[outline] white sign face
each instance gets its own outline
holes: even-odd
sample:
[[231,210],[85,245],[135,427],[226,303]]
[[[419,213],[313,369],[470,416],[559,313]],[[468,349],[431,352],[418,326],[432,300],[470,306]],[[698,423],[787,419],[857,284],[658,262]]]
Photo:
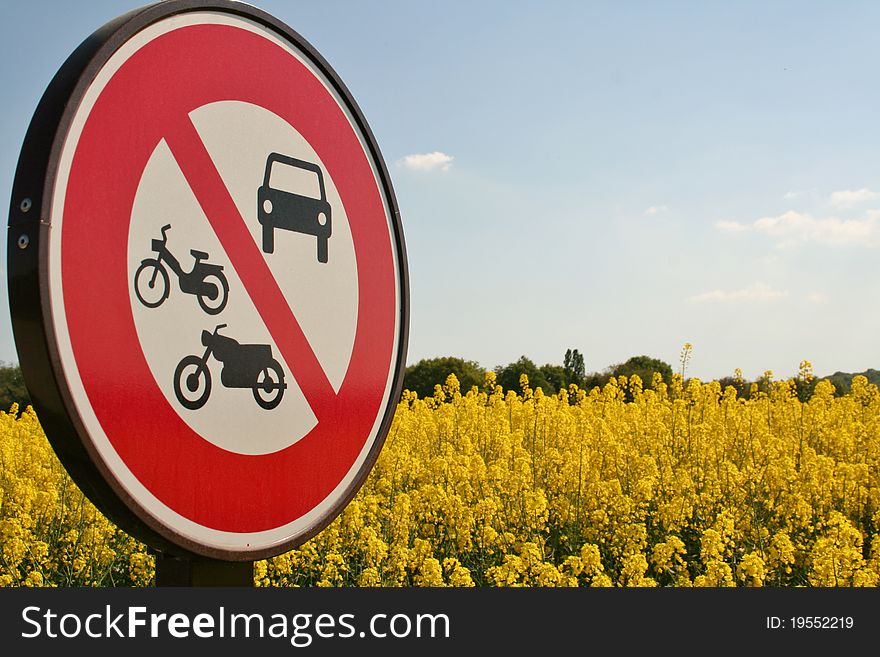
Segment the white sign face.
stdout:
[[299,37],[262,13],[246,7],[232,11],[176,11],[172,1],[167,12],[137,29],[98,69],[73,108],[54,179],[48,251],[49,307],[71,420],[100,474],[147,529],[196,553],[235,559],[263,557],[293,547],[328,523],[350,499],[374,462],[389,427],[403,373],[407,319],[405,254],[400,226],[381,156],[353,101],[323,61]]
[[[200,334],[233,317],[220,332],[242,343],[268,345],[285,374],[292,370],[284,360],[164,139],[150,158],[135,197],[128,243],[129,278],[133,281],[142,262],[159,260],[171,288],[165,295],[165,275],[160,273],[155,289],[149,287],[155,268],[151,263],[141,281],[146,295],[165,296],[155,309],[142,303],[133,284],[130,303],[142,349],[155,379],[166,398],[193,430],[221,448],[243,454],[267,454],[290,446],[315,427],[317,420],[296,381],[287,376],[279,405],[269,412],[253,400],[249,391],[213,384],[224,365],[214,353],[207,359],[213,385],[203,407],[194,411],[187,410],[175,396],[173,373],[184,355],[205,353]],[[332,235],[328,242],[328,260],[324,264],[316,258],[316,237],[280,230],[275,237],[275,252],[265,258],[271,272],[280,287],[335,392],[339,391],[348,368],[356,332],[358,291],[355,253],[344,207],[331,177],[323,174],[323,188],[331,209]],[[271,153],[283,153],[326,169],[317,154],[292,126],[262,107],[235,101],[223,101],[199,108],[190,117],[249,230],[255,245],[263,240],[255,191],[261,187],[268,167],[271,184],[280,194],[315,191],[308,187],[310,177],[318,189],[317,174],[277,162],[266,165]],[[181,292],[181,285],[195,270],[195,285],[220,278],[229,284],[224,309],[215,315],[208,315],[198,302],[198,287],[195,294]],[[164,225],[171,225],[160,253],[150,250],[151,240],[160,239]],[[201,265],[221,265],[223,269],[212,277],[201,277]],[[192,249],[209,254],[195,266]]]

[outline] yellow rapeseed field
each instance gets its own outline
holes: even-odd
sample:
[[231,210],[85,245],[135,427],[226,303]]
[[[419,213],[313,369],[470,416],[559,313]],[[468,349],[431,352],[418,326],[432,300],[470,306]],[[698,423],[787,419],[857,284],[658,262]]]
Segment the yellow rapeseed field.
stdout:
[[[746,399],[737,398],[734,389],[676,375],[668,387],[657,377],[645,387],[638,377],[613,379],[602,389],[562,391],[551,397],[524,384],[520,394],[497,387],[490,372],[483,390],[460,391],[454,375],[427,400],[405,392],[379,460],[357,497],[325,531],[298,549],[255,565],[255,583],[260,586],[874,586],[880,579],[880,392],[863,377],[856,377],[850,394],[836,398],[830,382],[820,381],[809,401],[799,400],[796,380],[772,382],[765,392],[754,386]],[[0,585],[150,585],[154,562],[145,547],[115,528],[82,496],[53,455],[33,411],[0,413]]]

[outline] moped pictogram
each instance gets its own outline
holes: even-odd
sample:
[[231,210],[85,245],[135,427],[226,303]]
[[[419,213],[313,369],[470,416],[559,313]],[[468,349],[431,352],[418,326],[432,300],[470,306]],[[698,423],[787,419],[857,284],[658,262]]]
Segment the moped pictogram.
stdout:
[[170,295],[170,282],[166,265],[177,275],[179,286],[182,292],[195,295],[201,308],[210,315],[219,314],[224,308],[228,299],[229,286],[221,265],[204,262],[210,256],[204,252],[193,249],[190,252],[194,259],[192,271],[184,272],[179,262],[167,248],[167,232],[172,227],[169,223],[161,229],[162,239],[152,239],[151,247],[158,257],[144,259],[136,271],[134,279],[135,293],[143,305],[149,308],[159,307]]
[[221,371],[221,384],[228,388],[251,388],[257,404],[270,411],[280,404],[286,385],[284,378],[284,371],[278,361],[273,358],[271,345],[257,344],[242,344],[232,338],[218,334],[219,330],[225,328],[227,324],[220,324],[212,331],[202,330],[201,342],[207,348],[202,356],[188,355],[179,362],[174,375],[174,391],[179,402],[187,409],[196,410],[205,405],[211,392],[212,380],[207,360],[212,355],[224,365]]

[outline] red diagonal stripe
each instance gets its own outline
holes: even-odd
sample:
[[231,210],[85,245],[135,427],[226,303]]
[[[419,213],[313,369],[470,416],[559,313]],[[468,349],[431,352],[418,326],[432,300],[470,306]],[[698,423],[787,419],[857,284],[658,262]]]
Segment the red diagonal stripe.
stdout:
[[165,138],[190,187],[219,239],[239,277],[308,402],[319,421],[335,399],[336,394],[266,262],[191,120],[186,117],[175,125]]

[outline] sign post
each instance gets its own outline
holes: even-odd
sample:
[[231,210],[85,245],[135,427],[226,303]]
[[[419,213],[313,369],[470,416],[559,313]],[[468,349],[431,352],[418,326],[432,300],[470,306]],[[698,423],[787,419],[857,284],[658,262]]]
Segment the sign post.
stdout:
[[402,385],[408,329],[408,280],[403,232],[389,175],[372,133],[348,90],[322,57],[294,31],[264,11],[230,0],[170,0],[122,15],[89,37],[58,71],[36,111],[22,149],[11,202],[8,265],[13,328],[22,369],[46,432],[61,461],[91,500],[116,523],[160,552],[159,579],[179,583],[205,581],[212,563],[253,561],[290,550],[323,529],[353,497],[374,464],[389,428]]

